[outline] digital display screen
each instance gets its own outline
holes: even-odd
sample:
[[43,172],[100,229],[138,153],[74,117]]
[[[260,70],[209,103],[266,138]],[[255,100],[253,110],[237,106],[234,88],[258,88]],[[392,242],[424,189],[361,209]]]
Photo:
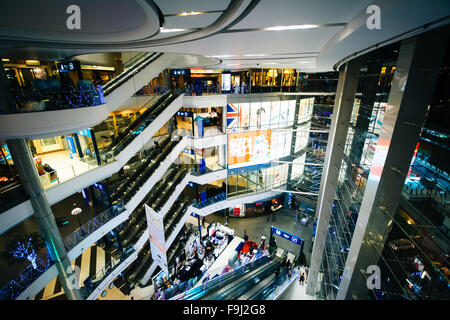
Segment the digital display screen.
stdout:
[[271,130],[259,130],[257,131],[237,133],[232,133],[228,135],[228,165],[229,169],[246,166],[266,163],[270,161]]
[[70,71],[75,70],[75,67],[73,62],[68,62],[70,63],[58,64],[57,64],[59,73],[60,72],[66,72]]
[[230,91],[231,89],[231,74],[229,73],[223,73],[222,76],[222,91]]

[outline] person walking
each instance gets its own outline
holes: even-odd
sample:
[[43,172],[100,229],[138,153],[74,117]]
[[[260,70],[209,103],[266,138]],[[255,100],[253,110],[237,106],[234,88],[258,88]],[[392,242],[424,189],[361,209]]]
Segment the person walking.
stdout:
[[248,236],[246,230],[244,230],[244,243],[247,243],[248,241]]
[[303,285],[305,280],[305,277],[303,272],[300,276],[299,281],[301,285]]

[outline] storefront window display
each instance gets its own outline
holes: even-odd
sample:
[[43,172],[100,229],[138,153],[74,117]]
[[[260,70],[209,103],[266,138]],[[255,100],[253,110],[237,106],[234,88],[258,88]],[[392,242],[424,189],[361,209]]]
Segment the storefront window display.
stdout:
[[295,112],[295,100],[275,100],[275,101],[236,103],[227,105],[227,133],[240,132],[249,130],[281,128],[293,125]]
[[289,164],[284,164],[276,166],[238,173],[230,169],[230,174],[227,179],[228,191],[227,197],[230,198],[230,197],[247,195],[252,193],[266,191],[283,185],[287,183],[288,172]]

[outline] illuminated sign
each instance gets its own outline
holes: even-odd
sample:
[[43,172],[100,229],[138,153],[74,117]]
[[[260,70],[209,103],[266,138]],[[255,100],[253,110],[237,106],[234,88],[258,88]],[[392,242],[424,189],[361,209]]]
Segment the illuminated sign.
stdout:
[[238,133],[232,133],[228,135],[228,167],[233,168],[245,166],[266,163],[270,161],[270,156],[271,130],[259,130],[257,131]]
[[222,91],[230,91],[231,89],[231,74],[229,73],[223,73],[222,76]]
[[290,241],[296,244],[301,245],[303,241],[301,238],[291,234],[276,227],[272,226],[271,229],[271,233],[272,233]]

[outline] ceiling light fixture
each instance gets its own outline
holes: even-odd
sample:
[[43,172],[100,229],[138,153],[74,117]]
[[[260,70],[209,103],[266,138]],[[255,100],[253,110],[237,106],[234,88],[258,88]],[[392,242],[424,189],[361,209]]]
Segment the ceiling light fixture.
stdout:
[[186,31],[188,29],[180,28],[166,29],[162,27],[161,26],[160,31],[161,33],[165,33],[176,32]]
[[204,12],[198,12],[192,11],[190,12],[184,12],[176,14],[178,16],[183,16],[198,15],[204,14]]
[[269,62],[267,63],[261,63],[264,65],[275,65],[279,63]]
[[266,56],[269,54],[244,54],[244,56],[249,57],[259,57]]
[[214,55],[210,57],[219,58],[225,58],[234,57],[237,55]]
[[263,30],[268,31],[281,31],[288,30],[307,29],[317,28],[320,26],[316,24],[315,25],[311,24],[306,24],[304,25],[299,25],[281,26],[276,26],[264,28]]

